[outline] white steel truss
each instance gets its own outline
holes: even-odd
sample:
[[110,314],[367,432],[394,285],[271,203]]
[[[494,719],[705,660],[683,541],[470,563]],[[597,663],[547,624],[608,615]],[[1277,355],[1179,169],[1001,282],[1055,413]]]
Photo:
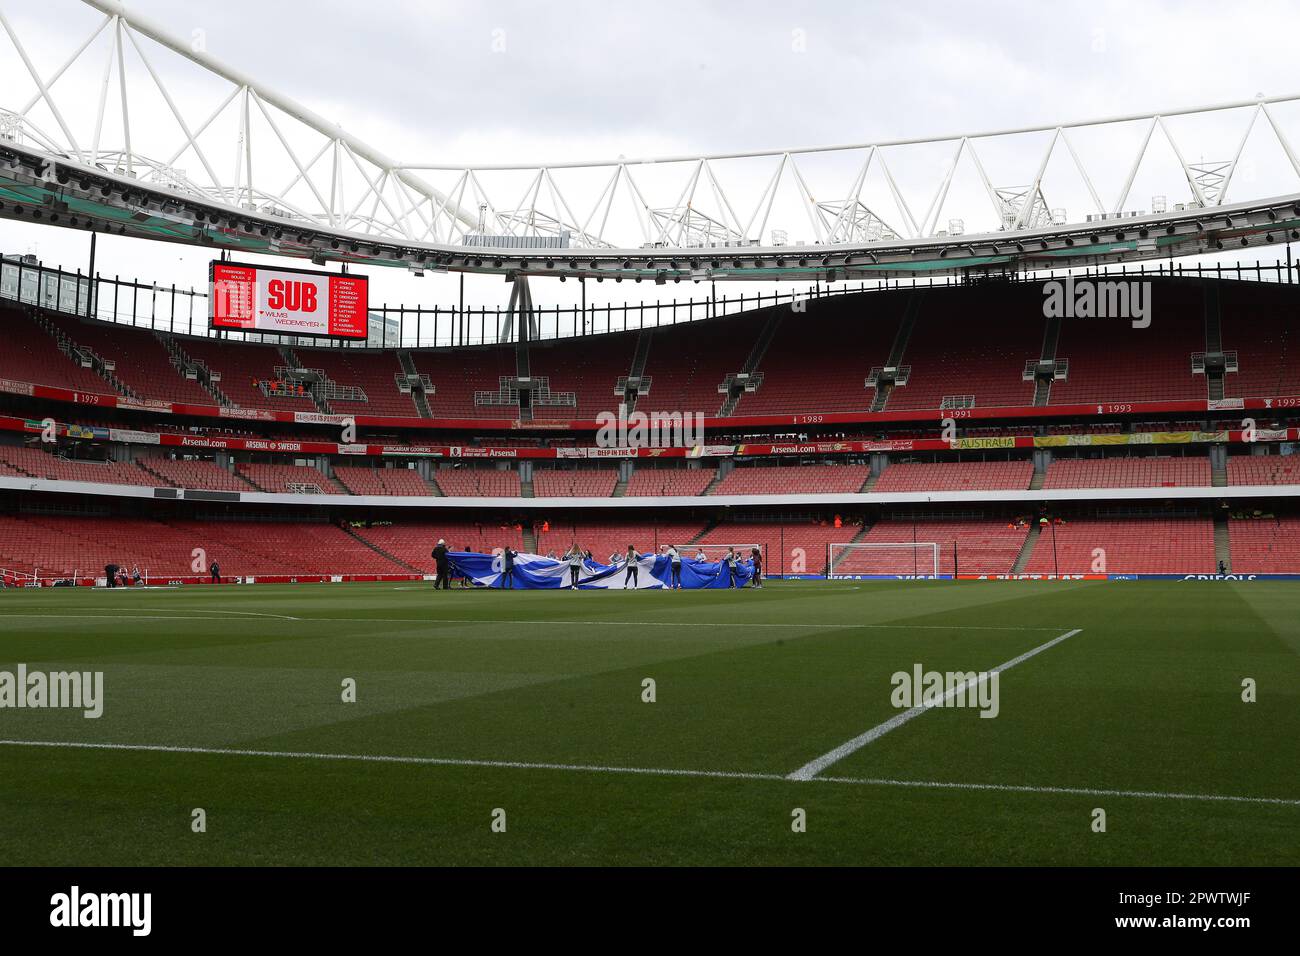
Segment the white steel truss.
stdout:
[[[397,162],[381,150],[204,51],[201,45],[125,8],[119,0],[79,0],[96,14],[87,31],[67,38],[67,54],[37,63],[7,12],[19,8],[54,25],[77,0],[0,0],[0,45],[13,49],[0,57],[0,138],[81,168],[108,172],[181,197],[371,242],[410,247],[566,250],[565,256],[650,249],[660,253],[767,246],[765,237],[780,236],[784,245],[870,248],[876,243],[923,242],[955,231],[1010,242],[1053,226],[1144,214],[1147,203],[1196,210],[1300,193],[1300,164],[1287,131],[1300,124],[1300,95],[1264,97],[1168,111],[972,133],[747,152],[536,164],[525,162],[468,165],[443,162]],[[1277,160],[1271,179],[1257,174],[1255,153]],[[189,94],[204,83],[206,99]],[[1249,155],[1251,175],[1238,172]]]

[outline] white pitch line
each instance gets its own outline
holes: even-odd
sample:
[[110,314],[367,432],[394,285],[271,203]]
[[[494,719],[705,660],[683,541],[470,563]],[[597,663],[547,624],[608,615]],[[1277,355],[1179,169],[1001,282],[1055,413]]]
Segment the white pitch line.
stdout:
[[941,781],[914,781],[880,778],[814,777],[811,782],[931,789],[948,789],[972,791],[989,791],[1040,794],[1050,794],[1180,800],[1194,800],[1300,806],[1300,799],[1172,792],[1124,790],[1097,788],[949,782]]
[[1070,787],[904,780],[881,778],[821,777],[805,780],[778,773],[591,765],[543,762],[364,754],[258,750],[188,746],[0,739],[0,746],[179,754],[401,764],[405,765],[534,770],[664,777],[759,781],[781,783],[818,783],[863,786],[984,791],[1050,795],[1071,795],[1265,804],[1300,807],[1300,799],[1233,795]]
[[1081,632],[1082,629],[1073,629],[1006,662],[981,675],[975,682],[965,681],[948,691],[937,701],[916,705],[873,727],[856,737],[816,758],[788,775],[791,780],[811,780],[827,768],[925,712],[964,692],[968,685],[982,683],[990,674],[1003,672]]
[[9,746],[211,755],[390,763],[420,765],[544,770],[662,776],[781,781],[785,778],[779,774],[754,772],[625,767],[539,762],[364,754],[255,750],[232,748],[212,748],[191,746],[12,740],[0,740],[0,746]]
[[168,609],[154,609],[155,613],[146,615],[140,614],[126,614],[106,609],[104,613],[95,614],[39,613],[14,613],[6,611],[0,620],[7,618],[41,618],[64,619],[119,620],[225,620],[229,618],[213,615],[232,615],[261,617],[302,622],[302,618],[284,615],[256,612],[225,611],[217,609],[183,609],[186,613],[176,614],[160,613]]

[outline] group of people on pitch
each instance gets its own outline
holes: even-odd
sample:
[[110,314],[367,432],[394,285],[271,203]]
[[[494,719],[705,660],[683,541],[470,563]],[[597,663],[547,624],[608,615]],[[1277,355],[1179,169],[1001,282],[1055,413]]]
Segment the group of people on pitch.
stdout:
[[[762,589],[762,553],[760,548],[751,548],[748,562],[739,557],[733,547],[729,547],[720,562],[727,574],[728,588],[741,587],[739,571],[742,564],[748,564],[752,570],[750,582],[752,587]],[[569,571],[569,589],[578,591],[581,572],[585,562],[592,559],[592,554],[575,542],[557,559],[553,552],[550,556],[567,564]],[[641,555],[630,542],[624,555],[610,554],[610,566],[625,566],[624,587],[635,589],[638,585]],[[436,566],[435,589],[451,589],[451,571],[450,552],[444,539],[439,539],[431,554]],[[518,553],[507,545],[501,552],[502,568],[500,581],[502,589],[513,589],[515,578],[515,563]],[[682,555],[676,546],[669,544],[662,551],[669,560],[670,576],[669,589],[681,590]],[[696,553],[696,561],[706,561],[707,557],[702,549]],[[468,578],[461,577],[462,588],[470,585]]]

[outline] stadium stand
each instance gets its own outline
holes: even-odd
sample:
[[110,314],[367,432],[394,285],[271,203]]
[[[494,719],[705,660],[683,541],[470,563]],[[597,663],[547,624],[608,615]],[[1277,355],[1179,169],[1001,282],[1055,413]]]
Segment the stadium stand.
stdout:
[[25,515],[0,517],[0,566],[23,569],[34,568],[49,576],[69,576],[78,571],[90,575],[102,575],[104,565],[111,562],[131,567],[137,565],[151,577],[193,575],[193,548],[203,548],[209,561],[219,561],[223,575],[404,573],[410,570],[382,555],[331,524],[314,523],[190,521],[158,521],[146,519]]
[[985,491],[1007,489],[1028,489],[1033,476],[1033,463],[1028,460],[999,462],[938,462],[934,463],[904,462],[888,465],[881,473],[872,490],[878,493],[892,493],[938,491]]
[[516,376],[516,351],[511,347],[493,347],[478,349],[461,349],[437,351],[414,351],[410,353],[417,372],[428,375],[434,392],[426,397],[433,418],[516,418],[520,412],[517,404],[476,405],[476,392],[482,391],[495,394],[499,392],[501,379]]
[[239,474],[257,489],[266,492],[286,494],[348,494],[346,489],[314,468],[308,466],[256,463],[240,463],[235,466]]
[[404,564],[431,575],[436,570],[431,551],[439,539],[445,539],[449,548],[454,551],[472,550],[487,554],[507,545],[518,551],[525,549],[522,530],[508,524],[470,521],[463,518],[450,518],[433,521],[426,520],[373,525],[369,527],[354,527],[351,531],[366,542]]
[[852,493],[860,491],[870,475],[869,467],[864,465],[813,465],[809,466],[737,466],[714,487],[712,495],[758,495],[812,493]]
[[401,496],[428,496],[435,493],[415,470],[403,468],[371,468],[356,466],[335,465],[333,469],[335,479],[349,492],[356,495]]
[[1204,308],[1199,287],[1189,288],[1167,283],[1152,289],[1152,308],[1157,310],[1149,328],[1136,328],[1125,318],[1062,318],[1056,358],[1068,360],[1068,377],[1052,383],[1050,405],[1102,402],[1141,402],[1208,398],[1205,375],[1192,375],[1191,354],[1205,351]]
[[631,369],[638,336],[619,333],[604,337],[592,337],[584,341],[579,349],[567,341],[549,346],[537,345],[530,348],[530,371],[532,376],[546,379],[551,395],[574,395],[574,405],[532,405],[535,419],[573,419],[589,421],[606,412],[616,412],[621,398],[614,393],[618,377],[628,375]]
[[1230,397],[1263,397],[1300,395],[1300,364],[1292,360],[1300,346],[1300,335],[1295,326],[1295,307],[1283,289],[1248,283],[1223,283],[1222,288],[1222,348],[1237,352],[1238,370],[1224,375],[1224,395]]
[[868,410],[876,393],[864,385],[871,368],[886,364],[899,325],[905,300],[902,296],[883,296],[861,305],[832,300],[807,302],[808,313],[784,315],[758,369],[764,377],[756,392],[745,394],[737,408],[737,415],[751,415]]
[[444,468],[433,472],[434,480],[444,495],[455,497],[518,497],[522,494],[519,473],[513,470],[470,468]]
[[658,496],[696,496],[704,494],[706,488],[717,477],[717,470],[710,468],[682,469],[675,468],[638,468],[629,479],[624,496],[633,497]]
[[289,574],[394,574],[410,570],[335,526],[327,523],[235,521],[169,521],[168,526],[188,548],[204,547],[210,561],[216,555],[224,575]]
[[1043,487],[1047,489],[1078,488],[1168,487],[1209,486],[1213,477],[1208,457],[1163,457],[1148,457],[1091,459],[1056,459],[1049,465]]
[[140,467],[157,476],[157,483],[187,489],[225,491],[253,491],[254,487],[234,473],[220,467],[211,461],[174,459],[162,457],[147,457],[136,460]]
[[316,406],[309,396],[269,395],[253,381],[270,381],[276,378],[275,367],[284,367],[290,364],[275,346],[230,342],[201,338],[186,338],[177,342],[189,357],[204,364],[209,371],[219,372],[222,377],[217,387],[236,405],[248,408],[261,408],[313,412]]
[[0,308],[0,316],[4,329],[4,345],[0,349],[0,377],[20,382],[104,394],[113,394],[112,386],[91,368],[81,367],[60,350],[54,338],[43,329],[24,311]]
[[1300,484],[1300,456],[1264,455],[1230,455],[1227,459],[1227,477],[1229,485],[1267,485]]
[[404,373],[395,351],[364,351],[355,349],[299,348],[294,353],[305,368],[321,370],[337,386],[355,386],[365,393],[365,401],[331,397],[327,399],[334,413],[344,415],[368,415],[413,418],[419,417],[419,411],[411,396],[400,392],[394,376]]
[[0,460],[21,474],[40,479],[130,485],[156,486],[160,483],[157,477],[145,471],[132,462],[107,461],[102,462],[66,459],[42,450],[9,446],[0,446]]
[[[901,362],[911,367],[908,382],[891,390],[886,410],[933,409],[961,407],[1024,406],[1033,405],[1035,383],[1021,379],[1025,363],[1040,358],[1045,324],[1039,298],[1029,307],[1015,308],[1024,295],[994,296],[976,289],[964,296],[961,290],[947,290],[924,296]],[[943,404],[948,397],[957,399],[956,404]]]
[[1208,518],[1179,517],[1175,518],[1071,519],[1053,523],[1043,528],[1024,573],[1053,574],[1058,568],[1061,574],[1116,573],[1214,573],[1216,558],[1213,521]]
[[114,361],[116,367],[113,373],[118,380],[138,397],[166,402],[212,405],[215,399],[196,382],[185,379],[173,362],[165,344],[151,332],[99,322],[80,322],[70,317],[51,314],[48,319],[77,345],[89,349],[102,359]]
[[[885,519],[876,523],[856,543],[876,545],[873,549],[845,550],[834,558],[833,574],[933,574],[933,554],[906,546],[913,542],[938,544],[939,573],[984,574],[1005,574],[1011,572],[1029,533],[1028,523],[999,520],[913,520]],[[887,545],[904,545],[895,549]]]
[[586,469],[564,470],[538,468],[533,473],[533,487],[535,497],[566,496],[589,497],[608,497],[612,495],[618,480],[618,471],[610,469],[592,470]]
[[1300,570],[1300,518],[1288,516],[1255,518],[1235,518],[1228,521],[1228,527],[1232,564],[1231,571],[1236,574],[1295,573]]
[[638,400],[636,410],[648,412],[655,410],[667,412],[700,413],[708,417],[717,416],[725,397],[717,390],[728,374],[740,372],[757,340],[765,311],[734,319],[710,320],[657,329],[652,332],[645,374],[651,377],[650,391]]

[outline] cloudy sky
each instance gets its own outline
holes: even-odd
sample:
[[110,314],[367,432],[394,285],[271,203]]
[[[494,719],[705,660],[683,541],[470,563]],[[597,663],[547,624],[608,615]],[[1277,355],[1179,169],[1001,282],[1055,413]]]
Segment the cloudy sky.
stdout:
[[[917,2],[617,2],[453,2],[402,0],[279,2],[244,0],[131,0],[126,7],[202,47],[211,55],[286,94],[399,160],[446,163],[545,162],[746,150],[923,137],[1300,93],[1293,66],[1300,7],[1287,2]],[[0,0],[0,5],[41,70],[48,75],[103,16],[75,0]],[[183,284],[204,282],[207,256],[181,248],[115,239],[100,246],[100,270]],[[35,251],[49,264],[84,262],[86,237],[0,222],[0,251]],[[1253,144],[1243,155],[1239,198],[1300,190],[1275,144]],[[1103,192],[1122,179],[1142,131],[1136,128],[1078,140]],[[455,278],[384,275],[375,279],[373,299],[429,304],[455,301]],[[1182,128],[1189,161],[1231,158],[1247,114]],[[947,150],[892,161],[919,217],[950,159]],[[32,87],[5,36],[0,35],[0,108],[23,106]],[[71,71],[54,90],[80,105],[84,125],[98,91],[104,57],[97,55],[81,75]],[[1042,149],[988,146],[987,163],[1008,166],[998,185],[1031,180]],[[153,60],[183,99],[209,103],[196,67],[160,53]],[[163,103],[141,101],[130,117],[137,140],[172,124]],[[1157,187],[1181,202],[1167,168],[1135,183],[1131,208],[1147,208]],[[947,215],[960,215],[975,186],[968,169],[955,175]],[[470,300],[492,304],[505,297],[504,283],[479,279],[469,282]],[[1081,219],[1079,186],[1062,184],[1047,198]],[[574,290],[553,284],[533,291],[539,302],[570,301]],[[1286,106],[1277,115],[1288,120],[1300,148],[1300,110]],[[234,144],[210,149],[228,169]],[[739,195],[762,181],[737,173]]]

